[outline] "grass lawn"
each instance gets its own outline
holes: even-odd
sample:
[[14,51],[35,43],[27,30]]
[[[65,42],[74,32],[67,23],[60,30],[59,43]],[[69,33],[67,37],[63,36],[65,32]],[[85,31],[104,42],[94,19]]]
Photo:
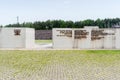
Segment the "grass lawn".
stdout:
[[120,50],[79,50],[42,50],[40,51],[0,51],[0,80],[118,80],[120,79],[119,74],[120,76]]
[[35,40],[35,43],[41,44],[52,43],[52,40]]

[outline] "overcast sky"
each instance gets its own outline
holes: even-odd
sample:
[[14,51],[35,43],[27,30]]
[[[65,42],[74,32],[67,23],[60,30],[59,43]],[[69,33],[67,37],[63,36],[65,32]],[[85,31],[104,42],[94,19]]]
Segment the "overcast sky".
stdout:
[[107,18],[114,18],[119,17],[120,19],[120,0],[1,0],[0,3],[0,25],[2,25],[16,23],[17,21],[16,17],[19,16],[19,22],[32,22],[40,20],[40,21],[44,21],[49,19],[52,20],[56,19],[69,20],[76,21],[88,19],[94,19],[94,20],[98,18],[102,19]]

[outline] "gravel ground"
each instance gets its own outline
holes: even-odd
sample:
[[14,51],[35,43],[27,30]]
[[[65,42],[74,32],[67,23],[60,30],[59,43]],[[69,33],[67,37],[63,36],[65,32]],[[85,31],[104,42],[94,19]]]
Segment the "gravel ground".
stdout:
[[54,64],[48,65],[43,68],[43,69],[35,71],[34,73],[34,71],[32,72],[26,71],[22,73],[16,73],[18,72],[10,69],[4,68],[5,69],[1,68],[3,70],[0,73],[0,80],[120,80],[120,67],[119,65],[118,67],[116,63],[113,67],[112,65],[107,67],[104,67],[96,65],[80,65],[79,63],[75,65],[70,65],[72,66],[65,64],[63,61],[63,64],[61,64],[54,62]]
[[[25,71],[21,71],[16,69],[13,69],[8,66],[4,67],[5,66],[0,66],[0,80],[120,80],[120,60],[116,60],[112,63],[106,64],[100,63],[90,60],[92,62],[86,61],[80,61],[78,56],[73,54],[65,55],[65,57],[61,55],[55,54],[49,62],[44,66],[38,66],[41,68],[34,68],[34,69],[30,71],[28,69],[33,66],[32,65],[27,67]],[[81,56],[83,55],[84,57],[83,53]],[[74,58],[71,57],[73,56]]]

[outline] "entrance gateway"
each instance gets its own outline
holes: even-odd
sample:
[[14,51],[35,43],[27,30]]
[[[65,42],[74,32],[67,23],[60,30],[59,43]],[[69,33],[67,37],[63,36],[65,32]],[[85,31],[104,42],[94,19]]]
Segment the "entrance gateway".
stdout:
[[72,49],[120,49],[120,44],[119,46],[120,38],[120,29],[118,28],[100,28],[99,30],[98,26],[86,26],[83,28],[73,28],[75,29],[71,28],[54,28],[53,31],[53,48]]

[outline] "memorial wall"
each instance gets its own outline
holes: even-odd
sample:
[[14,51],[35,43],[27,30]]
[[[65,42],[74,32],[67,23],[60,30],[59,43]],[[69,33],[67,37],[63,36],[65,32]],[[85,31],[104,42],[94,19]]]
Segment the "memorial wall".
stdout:
[[54,28],[53,31],[53,48],[57,48],[70,49],[70,48],[73,49],[120,49],[120,29],[118,28],[108,28],[110,29],[106,28],[100,29],[99,28],[95,26],[91,27],[93,26],[88,26],[87,28],[87,26],[83,28],[75,28],[77,29],[73,28],[75,29],[69,28]]
[[0,48],[32,48],[35,46],[35,42],[34,44],[35,40],[35,30],[31,28],[1,28],[0,31]]

